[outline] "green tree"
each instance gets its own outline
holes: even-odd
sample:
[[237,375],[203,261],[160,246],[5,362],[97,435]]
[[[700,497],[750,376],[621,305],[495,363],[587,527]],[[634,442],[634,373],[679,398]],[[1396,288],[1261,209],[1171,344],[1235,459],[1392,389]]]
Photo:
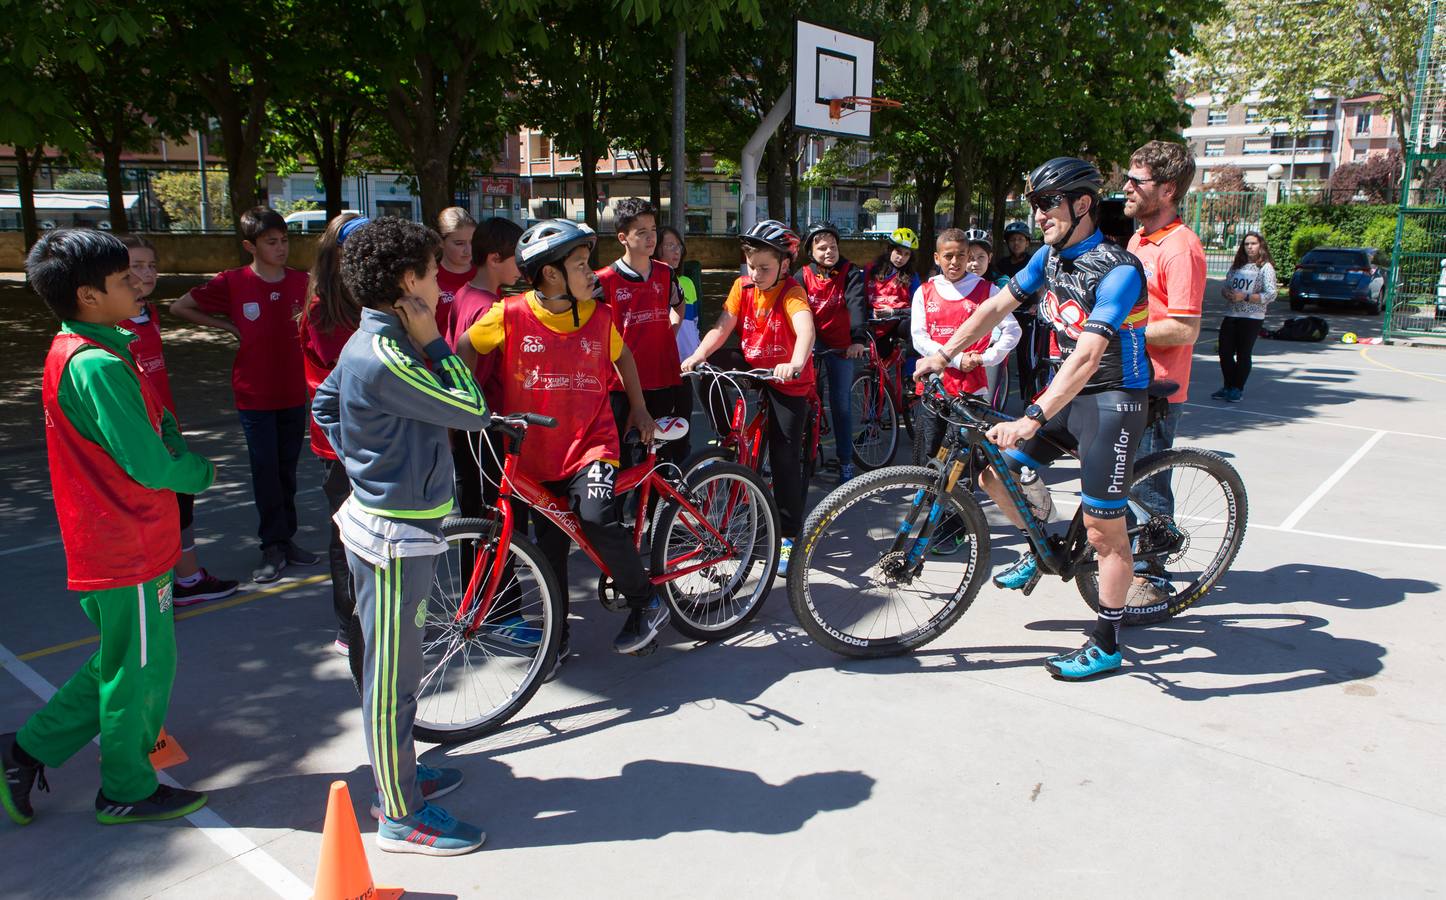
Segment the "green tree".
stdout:
[[1233,103],[1254,92],[1261,97],[1257,105],[1267,116],[1289,124],[1298,133],[1304,125],[1306,111],[1319,89],[1344,97],[1371,91],[1383,94],[1380,109],[1391,116],[1401,146],[1407,145],[1407,117],[1414,101],[1417,57],[1429,0],[1312,0],[1308,2],[1280,2],[1276,0],[1226,0],[1222,12],[1201,29],[1201,42],[1188,70],[1193,85]]
[[[173,230],[198,231],[202,229],[201,204],[201,186],[199,173],[192,171],[168,171],[154,174],[151,179],[151,187]],[[213,221],[232,218],[229,196],[210,193],[208,197],[209,214]]]

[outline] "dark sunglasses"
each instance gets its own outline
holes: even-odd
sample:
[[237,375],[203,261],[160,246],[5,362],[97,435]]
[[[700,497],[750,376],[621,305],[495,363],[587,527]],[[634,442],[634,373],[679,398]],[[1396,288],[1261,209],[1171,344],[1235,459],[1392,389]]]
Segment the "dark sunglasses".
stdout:
[[1055,193],[1032,198],[1028,201],[1034,210],[1041,212],[1048,212],[1066,201],[1066,195],[1062,193]]
[[1143,178],[1127,174],[1125,177],[1126,181],[1134,185],[1138,188],[1148,183],[1153,183],[1158,181],[1157,179],[1149,178]]

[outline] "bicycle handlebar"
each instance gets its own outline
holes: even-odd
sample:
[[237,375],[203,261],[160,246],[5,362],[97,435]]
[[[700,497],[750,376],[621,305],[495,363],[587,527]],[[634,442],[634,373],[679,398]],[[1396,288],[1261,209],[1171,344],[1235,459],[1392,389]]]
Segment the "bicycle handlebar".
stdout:
[[731,379],[741,377],[751,378],[766,381],[783,381],[774,374],[774,370],[758,368],[745,370],[721,369],[703,361],[693,369],[682,373],[683,377],[706,375]]

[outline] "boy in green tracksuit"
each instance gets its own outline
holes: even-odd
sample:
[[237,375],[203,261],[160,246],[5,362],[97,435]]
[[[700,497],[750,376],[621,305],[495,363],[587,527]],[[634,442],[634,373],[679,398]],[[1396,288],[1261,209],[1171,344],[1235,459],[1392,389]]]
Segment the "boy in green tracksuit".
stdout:
[[45,362],[42,391],[52,489],[67,561],[67,587],[82,593],[80,605],[100,630],[100,648],[17,733],[0,734],[0,803],[14,822],[27,825],[34,816],[29,794],[36,785],[48,791],[44,766],[58,767],[99,735],[102,785],[95,802],[97,819],[104,825],[170,819],[193,813],[207,802],[205,794],[160,785],[148,758],[167,711],[176,666],[171,572],[181,552],[174,492],[198,493],[211,485],[216,471],[209,461],[187,449],[176,422],[139,372],[127,347],[135,337],[117,324],[142,312],[140,285],[129,269],[129,253],[122,241],[104,232],[76,229],[50,232],[32,248],[26,263],[29,284],[62,322]]

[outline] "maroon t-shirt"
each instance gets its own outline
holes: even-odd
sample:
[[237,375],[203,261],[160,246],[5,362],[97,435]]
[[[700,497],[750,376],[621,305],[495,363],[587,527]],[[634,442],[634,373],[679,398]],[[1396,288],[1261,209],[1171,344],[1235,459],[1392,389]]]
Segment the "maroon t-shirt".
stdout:
[[436,311],[436,317],[439,333],[444,337],[449,336],[456,294],[475,277],[477,270],[475,266],[462,273],[454,273],[439,265],[438,274],[438,282],[440,290],[439,299]]
[[[456,292],[452,305],[452,314],[448,331],[443,334],[454,353],[461,342],[467,340],[467,332],[500,298],[492,292],[466,284]],[[497,371],[499,353],[489,353],[478,357],[473,373],[490,407],[496,409],[501,397],[501,388]]]
[[241,410],[261,411],[283,409],[304,405],[308,401],[301,346],[296,321],[305,300],[308,278],[305,272],[287,268],[282,280],[275,283],[264,281],[248,266],[224,271],[191,292],[200,309],[208,314],[225,316],[238,328],[241,337],[233,365],[232,383],[236,407]]

